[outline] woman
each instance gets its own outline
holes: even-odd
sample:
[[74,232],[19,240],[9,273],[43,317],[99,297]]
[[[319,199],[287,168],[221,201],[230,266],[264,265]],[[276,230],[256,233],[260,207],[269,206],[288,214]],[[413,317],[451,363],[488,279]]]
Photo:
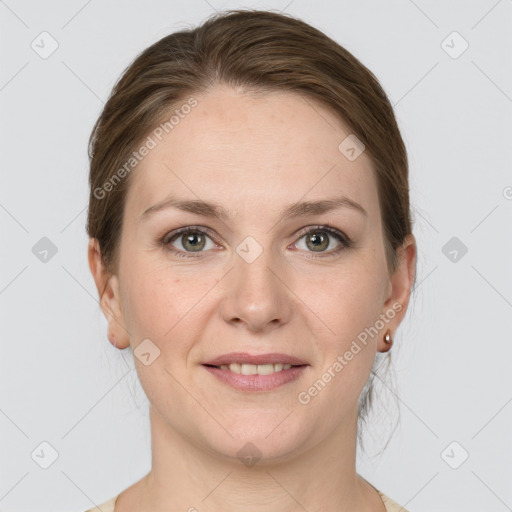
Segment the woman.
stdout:
[[377,359],[391,348],[394,335],[405,314],[415,277],[416,249],[410,221],[407,154],[390,103],[375,77],[352,55],[315,28],[289,16],[266,11],[240,10],[216,14],[196,29],[171,34],[149,47],[124,71],[95,126],[90,141],[89,263],[107,320],[109,341],[120,349],[131,347],[140,382],[149,399],[152,443],[152,471],[100,507],[101,511],[298,511],[379,512],[405,510],[355,472],[356,443],[371,391],[371,371]]

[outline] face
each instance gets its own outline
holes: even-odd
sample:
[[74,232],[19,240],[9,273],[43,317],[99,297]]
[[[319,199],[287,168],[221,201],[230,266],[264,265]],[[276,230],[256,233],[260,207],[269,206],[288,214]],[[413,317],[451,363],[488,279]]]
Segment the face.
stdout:
[[[211,452],[232,458],[248,442],[252,442],[265,458],[279,460],[296,455],[321,442],[335,439],[356,421],[359,398],[387,328],[394,332],[405,311],[407,281],[394,282],[387,269],[376,180],[369,157],[364,152],[352,162],[337,147],[351,133],[334,114],[316,102],[288,92],[255,96],[222,86],[196,97],[197,105],[135,168],[125,206],[118,275],[110,277],[112,293],[110,306],[126,329],[115,330],[119,346],[130,343],[135,355],[146,351],[146,364],[134,357],[139,378],[151,404],[174,433]],[[236,363],[234,352],[254,356],[269,355],[262,366],[212,368],[204,365],[222,356]],[[165,204],[167,200],[209,202],[217,208],[182,206]],[[329,201],[334,208],[289,208],[296,203]],[[282,362],[288,357],[296,359],[289,370],[267,364]],[[240,375],[239,370],[269,375]],[[397,297],[404,308],[398,313]]]

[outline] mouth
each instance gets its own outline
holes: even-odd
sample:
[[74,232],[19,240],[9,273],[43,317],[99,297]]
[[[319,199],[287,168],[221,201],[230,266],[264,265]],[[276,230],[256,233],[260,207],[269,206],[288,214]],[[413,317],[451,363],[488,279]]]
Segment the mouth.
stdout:
[[299,379],[310,365],[304,361],[286,354],[268,354],[252,355],[245,353],[233,353],[220,356],[201,365],[220,382],[240,391],[269,391],[285,384]]
[[308,366],[306,365],[294,365],[282,363],[254,364],[250,364],[230,363],[232,364],[212,365],[205,364],[205,366],[231,372],[236,374],[247,375],[270,375],[297,367]]

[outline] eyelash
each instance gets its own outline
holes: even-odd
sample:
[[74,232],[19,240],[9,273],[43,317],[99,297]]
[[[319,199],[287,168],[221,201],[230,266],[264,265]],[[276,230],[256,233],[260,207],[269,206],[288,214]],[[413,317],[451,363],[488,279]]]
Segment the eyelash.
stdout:
[[[160,245],[166,250],[182,258],[198,258],[204,251],[197,252],[197,256],[193,253],[189,251],[184,251],[178,250],[171,246],[171,242],[175,241],[179,236],[185,233],[198,233],[209,236],[215,243],[213,232],[208,228],[192,226],[188,226],[166,234],[159,240]],[[311,233],[318,232],[325,232],[332,236],[342,244],[339,247],[331,251],[315,254],[313,251],[308,258],[315,259],[333,256],[346,249],[352,247],[352,242],[350,238],[340,231],[327,225],[318,225],[300,233],[298,240]]]

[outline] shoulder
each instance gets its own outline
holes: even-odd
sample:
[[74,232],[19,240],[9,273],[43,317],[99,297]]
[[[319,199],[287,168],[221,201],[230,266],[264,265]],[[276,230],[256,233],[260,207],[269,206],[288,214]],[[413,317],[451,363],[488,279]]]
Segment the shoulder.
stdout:
[[84,512],[113,512],[116,499],[120,495],[116,495],[103,503],[93,508],[87,510]]
[[381,492],[382,491],[377,490],[377,491],[381,497],[381,498],[384,503],[386,510],[386,512],[408,512],[405,508],[401,506],[390,498]]

